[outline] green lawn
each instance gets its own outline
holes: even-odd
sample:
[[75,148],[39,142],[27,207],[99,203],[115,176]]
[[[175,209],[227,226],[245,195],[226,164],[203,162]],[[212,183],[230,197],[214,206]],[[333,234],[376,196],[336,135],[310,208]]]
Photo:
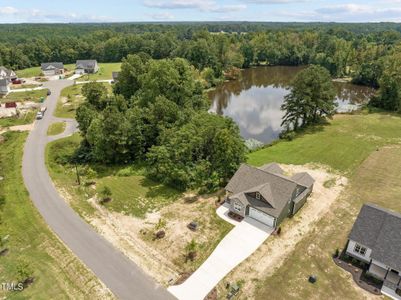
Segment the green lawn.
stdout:
[[81,95],[81,91],[82,85],[73,85],[63,89],[59,98],[54,115],[61,118],[74,118],[76,109],[83,100],[83,96]]
[[[146,213],[170,203],[178,198],[181,194],[176,190],[157,183],[150,180],[143,176],[143,168],[139,166],[123,167],[116,166],[112,167],[100,165],[78,165],[81,182],[81,186],[76,185],[76,171],[73,165],[70,165],[67,161],[81,141],[81,137],[77,133],[73,136],[58,140],[51,143],[47,146],[46,153],[46,159],[48,168],[51,176],[56,185],[63,188],[74,197],[72,205],[78,212],[90,214],[94,211],[87,202],[88,198],[92,197],[105,186],[109,187],[112,192],[112,201],[104,205],[111,210],[143,218]],[[96,189],[89,185],[89,181],[96,183]]]
[[0,99],[2,103],[15,101],[18,102],[28,101],[39,102],[41,97],[47,97],[47,89],[41,89],[43,90],[39,90],[20,92],[14,92],[10,93],[5,97]]
[[40,86],[36,84],[17,84],[15,85],[11,85],[11,89],[14,90],[22,89],[31,88],[35,88]]
[[[61,92],[61,94],[59,99],[57,105],[54,115],[61,118],[75,118],[75,112],[81,102],[82,103],[84,100],[81,91],[83,84],[77,84],[64,88]],[[110,84],[104,83],[110,95],[112,92],[112,88]]]
[[328,125],[309,133],[304,134],[292,141],[280,141],[272,146],[257,151],[249,154],[248,163],[258,166],[273,161],[281,163],[294,164],[317,163],[326,165],[332,168],[345,173],[351,173],[377,148],[387,144],[393,144],[401,141],[401,117],[393,115],[375,113],[377,114],[343,115],[336,116],[334,120]]
[[[9,299],[84,299],[89,298],[104,299],[96,290],[100,288],[100,283],[83,265],[79,260],[68,251],[65,247],[51,232],[31,202],[28,193],[25,189],[21,173],[21,163],[24,143],[26,138],[26,133],[5,133],[6,140],[0,147],[0,174],[4,179],[0,181],[0,197],[5,199],[5,204],[0,207],[0,236],[10,235],[6,246],[9,250],[8,255],[0,257],[0,282],[15,282],[17,275],[16,265],[25,261],[33,271],[34,283],[22,292],[6,292],[0,288],[0,298]],[[110,294],[105,296],[110,299]]]
[[[381,113],[374,114],[348,115],[337,116],[331,124],[313,133],[306,134],[292,141],[280,141],[275,145],[250,154],[249,162],[255,165],[260,165],[273,161],[291,164],[320,163],[340,171],[349,178],[349,183],[345,190],[330,209],[301,241],[297,244],[295,249],[286,259],[283,265],[276,270],[273,275],[257,281],[256,299],[281,299],[284,295],[285,299],[364,299],[363,293],[352,281],[349,274],[336,266],[333,262],[331,257],[335,250],[344,246],[355,219],[363,203],[370,202],[401,212],[401,202],[399,198],[401,191],[401,117],[396,115]],[[310,274],[317,274],[318,280],[316,284],[308,284],[307,279]]]
[[66,127],[66,122],[55,122],[57,123],[52,123],[48,128],[47,135],[50,136],[57,135],[63,133]]
[[17,76],[20,78],[25,78],[36,77],[41,75],[41,69],[38,65],[38,67],[33,67],[25,69],[19,70],[16,71]]
[[111,80],[112,78],[112,72],[121,70],[121,63],[100,63],[99,66],[99,71],[95,74],[88,74],[83,76],[79,79],[77,80]]
[[35,111],[31,111],[26,114],[19,117],[0,118],[0,127],[9,127],[18,125],[22,125],[29,124],[33,122],[34,122],[36,116],[37,110],[33,110]]

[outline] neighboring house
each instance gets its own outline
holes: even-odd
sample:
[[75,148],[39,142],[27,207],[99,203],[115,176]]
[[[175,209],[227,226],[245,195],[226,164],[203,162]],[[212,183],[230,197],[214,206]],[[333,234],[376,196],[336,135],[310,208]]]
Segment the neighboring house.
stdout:
[[226,201],[229,205],[229,210],[234,213],[243,217],[248,216],[274,228],[278,227],[283,220],[287,217],[293,215],[303,206],[313,189],[314,179],[307,173],[298,173],[291,177],[283,176],[283,170],[275,163],[271,163],[258,168],[244,164],[238,169],[225,188],[228,193]]
[[10,89],[10,81],[8,79],[4,78],[2,79],[0,79],[0,95],[7,95],[9,93]]
[[112,72],[112,79],[115,84],[118,80],[118,77],[120,73],[121,72]]
[[75,73],[78,74],[86,74],[97,73],[99,69],[99,68],[98,64],[96,60],[77,60],[76,63],[76,68]]
[[[368,264],[368,268],[367,272],[371,275],[384,282],[382,292],[393,297],[395,299],[401,299],[401,214],[385,209],[373,204],[365,204],[362,208],[354,224],[349,237],[346,253],[360,261],[364,262]],[[397,297],[395,293],[398,289],[399,296]]]
[[64,74],[64,67],[63,63],[59,62],[53,62],[49,63],[42,63],[41,65],[41,69],[42,73],[46,76],[51,76],[60,75]]
[[8,81],[12,81],[18,78],[16,74],[13,70],[8,69],[3,66],[0,66],[0,79],[7,79]]

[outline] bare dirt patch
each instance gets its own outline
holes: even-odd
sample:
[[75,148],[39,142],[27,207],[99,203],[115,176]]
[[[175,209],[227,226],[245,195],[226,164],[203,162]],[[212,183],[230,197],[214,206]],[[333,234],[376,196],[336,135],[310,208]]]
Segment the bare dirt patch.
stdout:
[[[223,236],[231,229],[231,225],[218,218],[215,212],[215,202],[218,198],[214,196],[206,198],[187,195],[157,212],[148,213],[144,219],[109,211],[94,198],[88,200],[96,210],[96,214],[86,218],[101,234],[143,269],[147,273],[163,285],[169,285],[180,277],[180,274],[193,271],[206,259]],[[197,242],[198,248],[198,255],[194,262],[185,260],[185,247],[193,239]],[[198,230],[194,231],[189,230],[186,225],[195,220],[198,224]],[[155,239],[155,233],[161,229],[167,234],[161,239]]]
[[[287,220],[283,223],[280,236],[272,236],[253,254],[230,273],[219,285],[219,290],[224,291],[225,282],[236,282],[240,281],[244,282],[242,289],[242,294],[246,297],[252,297],[256,284],[256,279],[266,277],[272,275],[276,269],[280,266],[295,248],[296,244],[302,240],[303,236],[311,230],[313,226],[330,208],[347,184],[347,179],[339,175],[330,173],[326,167],[315,165],[307,165],[303,166],[291,165],[281,165],[286,174],[290,175],[300,172],[307,172],[316,180],[314,187],[313,192],[304,206],[293,218]],[[329,185],[324,183],[328,181],[333,183]],[[313,248],[313,243],[309,246]],[[308,249],[310,252],[314,249]]]

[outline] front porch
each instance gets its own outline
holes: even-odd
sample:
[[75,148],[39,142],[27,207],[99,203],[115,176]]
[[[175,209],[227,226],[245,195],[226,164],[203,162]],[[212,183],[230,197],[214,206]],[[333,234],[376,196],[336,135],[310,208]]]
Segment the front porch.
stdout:
[[368,272],[369,273],[375,277],[389,283],[397,288],[401,288],[401,276],[391,270],[385,269],[379,266],[372,262],[369,267]]

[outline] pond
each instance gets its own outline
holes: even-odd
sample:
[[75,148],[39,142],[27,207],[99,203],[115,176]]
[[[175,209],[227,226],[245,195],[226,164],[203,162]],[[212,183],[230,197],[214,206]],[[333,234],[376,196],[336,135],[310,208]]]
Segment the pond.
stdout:
[[[284,100],[285,95],[289,94],[291,87],[291,81],[297,73],[305,67],[274,66],[276,67],[259,67],[243,70],[239,79],[223,83],[214,90],[209,92],[208,96],[212,102],[210,111],[223,115],[231,117],[238,125],[244,140],[253,139],[264,143],[268,143],[278,138],[279,134],[282,129],[281,124],[283,113],[280,108]],[[371,88],[342,82],[334,82],[337,93],[338,112],[346,112],[356,109],[360,105],[367,102],[375,90]]]

